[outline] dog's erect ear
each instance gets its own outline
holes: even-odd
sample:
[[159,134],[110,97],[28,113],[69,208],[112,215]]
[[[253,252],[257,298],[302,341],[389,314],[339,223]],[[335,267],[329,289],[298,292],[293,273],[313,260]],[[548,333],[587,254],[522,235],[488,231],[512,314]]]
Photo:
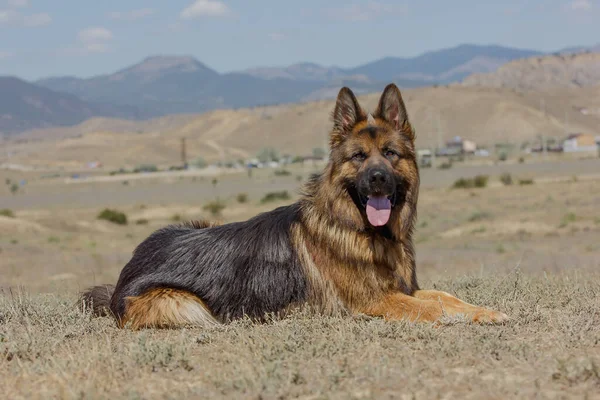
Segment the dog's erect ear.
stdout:
[[356,123],[365,118],[362,110],[353,92],[347,87],[343,87],[340,91],[338,95],[333,115],[334,128],[331,135],[336,136],[340,139],[344,137],[344,135],[350,132]]
[[379,118],[385,120],[398,130],[408,135],[414,140],[414,135],[408,119],[408,115],[400,91],[396,85],[392,83],[386,86],[379,101],[378,107],[375,114]]

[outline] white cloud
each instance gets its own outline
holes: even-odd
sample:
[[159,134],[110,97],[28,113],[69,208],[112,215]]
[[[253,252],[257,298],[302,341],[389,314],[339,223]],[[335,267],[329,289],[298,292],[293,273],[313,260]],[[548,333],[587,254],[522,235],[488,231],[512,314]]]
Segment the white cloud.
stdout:
[[23,25],[27,27],[37,27],[47,25],[52,22],[52,18],[49,14],[45,13],[41,13],[37,14],[28,15],[24,16],[22,20]]
[[111,12],[109,15],[110,18],[116,20],[128,20],[130,21],[142,19],[155,13],[155,10],[150,8],[142,8],[144,9],[139,9],[121,12]]
[[230,11],[226,4],[220,1],[214,0],[196,0],[191,4],[183,10],[181,11],[180,16],[183,19],[192,19],[201,17],[206,16],[210,17],[223,16],[228,15]]
[[585,11],[590,10],[593,6],[591,0],[574,0],[569,3],[568,7],[572,10],[577,11]]
[[104,41],[111,40],[113,37],[112,32],[105,28],[101,27],[91,27],[83,30],[79,32],[77,37],[80,42],[86,43],[100,41]]
[[407,13],[407,6],[383,3],[375,1],[369,1],[368,3],[363,5],[355,4],[350,4],[344,7],[325,10],[328,16],[334,19],[339,19],[347,21],[365,21],[375,19],[382,16],[400,15]]
[[80,49],[85,53],[103,53],[109,51],[109,42],[113,39],[113,35],[111,31],[102,27],[91,27],[83,30],[78,33],[77,38],[82,48]]
[[8,0],[8,4],[10,7],[19,8],[27,7],[29,5],[29,1],[27,0]]
[[0,24],[5,24],[12,23],[16,22],[19,18],[20,16],[17,12],[10,10],[0,10]]
[[286,37],[284,34],[275,32],[273,33],[271,33],[268,35],[271,40],[276,41],[281,41],[285,39]]
[[29,14],[23,14],[15,10],[9,9],[5,10],[0,10],[0,25],[8,25],[18,27],[38,27],[47,25],[52,22],[52,18],[49,14],[45,13]]

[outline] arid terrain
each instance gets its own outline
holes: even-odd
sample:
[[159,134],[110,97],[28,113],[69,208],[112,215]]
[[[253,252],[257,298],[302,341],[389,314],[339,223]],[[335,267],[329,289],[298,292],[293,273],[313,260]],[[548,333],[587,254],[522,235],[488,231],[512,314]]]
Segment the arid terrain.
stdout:
[[[153,163],[163,168],[180,164],[180,140],[186,138],[188,160],[192,161],[200,156],[208,162],[245,160],[254,157],[265,147],[275,148],[281,155],[301,156],[310,155],[314,148],[324,148],[331,122],[329,118],[334,102],[329,100],[306,103],[234,110],[219,110],[200,115],[169,116],[148,122],[135,122],[110,119],[93,119],[75,127],[33,131],[0,143],[0,164],[13,164],[36,168],[61,167],[72,170],[85,169],[88,162],[101,162],[106,169],[132,168],[141,164]],[[581,109],[600,110],[600,86],[576,89],[564,88],[547,89],[541,92],[521,92],[507,88],[466,87],[458,85],[403,90],[403,95],[417,133],[417,147],[439,147],[447,140],[457,135],[476,142],[480,146],[492,149],[495,144],[510,144],[518,148],[525,143],[536,141],[541,132],[549,139],[563,140],[569,133],[577,132],[594,133],[600,124],[600,113],[582,114]],[[367,109],[374,110],[379,94],[358,97]]]
[[[108,318],[93,319],[74,307],[78,291],[92,284],[114,283],[135,246],[156,228],[185,219],[204,218],[235,221],[295,200],[300,182],[321,166],[289,167],[289,176],[274,176],[273,170],[256,170],[251,178],[244,173],[207,176],[176,173],[166,177],[73,183],[63,177],[43,177],[41,172],[0,171],[1,182],[27,179],[28,184],[13,195],[3,186],[0,196],[0,209],[8,209],[0,219],[0,392],[7,398],[308,398],[600,398],[600,213],[599,159],[544,162],[527,158],[525,162],[483,166],[455,166],[448,170],[424,169],[416,238],[420,286],[442,288],[468,301],[500,310],[510,315],[511,321],[503,326],[476,326],[449,319],[441,326],[385,322],[378,319],[323,318],[301,313],[291,318],[262,325],[241,322],[212,329],[122,331]],[[485,188],[451,189],[457,178],[490,175]],[[129,222],[122,226],[96,218],[106,206],[124,212]],[[287,190],[290,199],[261,203],[266,193]],[[226,205],[220,215],[213,215],[203,208],[217,198]],[[499,181],[502,173],[510,173],[513,183],[507,186]]]

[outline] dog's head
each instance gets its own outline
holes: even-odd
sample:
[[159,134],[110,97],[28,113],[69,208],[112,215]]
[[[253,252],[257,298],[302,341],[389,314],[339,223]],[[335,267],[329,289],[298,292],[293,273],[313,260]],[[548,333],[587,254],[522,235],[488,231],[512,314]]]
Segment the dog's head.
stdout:
[[414,135],[400,91],[394,84],[389,84],[381,95],[376,111],[371,114],[363,111],[352,91],[346,87],[342,88],[339,93],[333,115],[334,126],[330,136],[332,173],[344,187],[359,212],[365,227],[370,226],[376,228],[397,223],[398,218],[403,219],[402,211],[408,201],[410,210],[414,210],[419,181],[418,169],[415,156]]

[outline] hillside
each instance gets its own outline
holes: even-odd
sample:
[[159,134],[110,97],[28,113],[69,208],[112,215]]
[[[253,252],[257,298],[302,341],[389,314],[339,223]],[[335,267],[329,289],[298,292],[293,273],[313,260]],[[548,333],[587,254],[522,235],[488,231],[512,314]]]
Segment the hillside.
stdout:
[[581,52],[579,53],[550,55],[541,57],[535,57],[513,61],[504,65],[494,72],[486,74],[474,74],[463,80],[462,85],[469,86],[503,87],[524,90],[536,90],[559,87],[568,88],[588,87],[600,84],[600,52]]
[[514,49],[497,46],[462,45],[457,47],[430,52],[413,58],[389,57],[353,68],[325,67],[312,63],[300,63],[283,67],[259,67],[244,71],[221,74],[190,56],[155,56],[146,58],[136,65],[109,74],[88,78],[62,77],[41,79],[35,83],[55,90],[73,94],[87,101],[104,102],[116,105],[133,105],[155,116],[177,113],[197,113],[215,109],[248,107],[332,98],[342,84],[353,86],[359,92],[372,92],[378,90],[380,86],[393,81],[405,88],[418,87],[439,83],[455,82],[472,73],[493,71],[505,62],[539,53],[534,51]]
[[44,87],[32,84],[14,77],[0,77],[0,134],[10,134],[26,130],[53,126],[74,125],[94,116],[101,116],[131,118],[137,118],[142,115],[135,107],[129,106],[121,107],[84,101],[71,94],[57,92]]
[[[200,156],[209,162],[221,160],[230,161],[254,156],[265,146],[275,147],[281,154],[302,155],[311,154],[314,147],[324,147],[331,124],[329,117],[334,103],[328,99],[309,103],[231,110],[219,110],[200,115],[160,118],[150,122],[134,122],[109,119],[93,120],[61,132],[69,137],[53,140],[53,131],[39,130],[8,142],[0,150],[0,162],[41,166],[59,166],[80,168],[90,161],[98,160],[110,169],[149,163],[166,166],[178,164],[180,159],[180,138],[187,138],[187,152],[190,160]],[[596,132],[600,122],[600,114],[581,114],[580,108],[600,109],[600,87],[552,90],[541,93],[520,93],[510,89],[501,89],[457,86],[403,90],[405,101],[417,133],[417,146],[433,146],[458,134],[484,145],[505,142],[518,144],[535,139],[541,133],[558,138],[563,138],[567,130]],[[360,96],[360,101],[374,109],[379,93]],[[545,100],[546,115],[539,109],[540,98]],[[565,126],[565,110],[570,124]],[[5,157],[8,153],[12,154],[10,160]]]

